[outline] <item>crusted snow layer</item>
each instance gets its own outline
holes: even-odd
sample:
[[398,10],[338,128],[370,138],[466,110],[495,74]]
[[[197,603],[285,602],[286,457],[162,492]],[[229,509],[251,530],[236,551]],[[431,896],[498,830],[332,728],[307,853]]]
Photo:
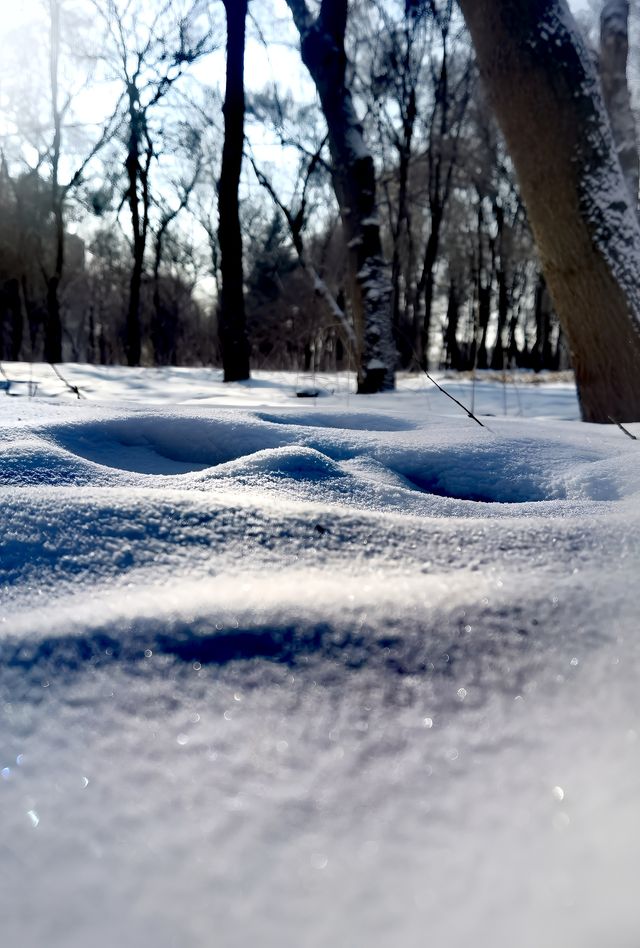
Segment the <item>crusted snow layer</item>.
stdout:
[[[3,939],[22,948],[124,945],[189,946],[463,945],[576,948],[636,943],[640,712],[637,604],[640,522],[640,448],[618,429],[578,424],[573,386],[444,381],[487,422],[483,430],[420,380],[403,378],[396,393],[358,398],[344,379],[314,379],[327,397],[301,402],[294,397],[300,378],[262,375],[249,384],[224,386],[210,370],[124,370],[68,366],[63,372],[88,398],[74,402],[46,368],[35,369],[40,397],[0,398],[0,807]],[[10,378],[28,378],[26,367],[6,366]]]

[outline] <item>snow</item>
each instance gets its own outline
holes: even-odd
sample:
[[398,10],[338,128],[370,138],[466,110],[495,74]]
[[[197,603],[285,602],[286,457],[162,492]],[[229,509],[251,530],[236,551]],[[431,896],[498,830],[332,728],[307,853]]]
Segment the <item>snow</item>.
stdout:
[[[532,384],[533,377],[436,378],[488,426],[483,429],[423,378],[400,376],[395,393],[355,397],[353,378],[258,373],[250,383],[223,385],[216,370],[60,367],[80,399],[46,367],[3,364],[13,397],[0,397],[0,789],[3,941],[26,948],[125,945],[248,946],[405,945],[581,948],[636,945],[640,774],[640,649],[636,597],[640,540],[640,446],[617,428],[581,424],[571,382]],[[295,391],[313,386],[322,395],[298,400]]]

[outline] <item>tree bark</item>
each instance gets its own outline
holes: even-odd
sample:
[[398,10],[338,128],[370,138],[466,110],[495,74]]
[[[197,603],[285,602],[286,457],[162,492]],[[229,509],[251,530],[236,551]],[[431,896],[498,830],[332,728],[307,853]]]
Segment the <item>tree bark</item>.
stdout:
[[636,126],[631,106],[630,94],[627,77],[629,4],[628,0],[606,0],[601,13],[600,26],[600,73],[604,97],[621,165],[634,205],[637,204],[640,172]]
[[245,95],[244,90],[244,59],[248,0],[224,0],[227,22],[226,90],[223,110],[225,131],[221,172],[218,191],[219,209],[219,227],[218,236],[220,251],[221,288],[218,314],[218,332],[225,382],[240,381],[250,378],[249,347],[246,330],[243,277],[243,252],[238,197],[244,142]]
[[18,361],[22,343],[23,327],[23,317],[18,282],[14,277],[6,280],[0,290],[0,360]]
[[392,331],[392,287],[389,268],[383,257],[376,197],[376,181],[373,159],[365,143],[362,127],[358,120],[346,76],[347,60],[344,41],[347,18],[347,0],[323,0],[318,17],[312,17],[304,0],[287,0],[300,36],[302,58],[316,86],[327,125],[329,145],[333,168],[333,182],[349,252],[349,294],[357,341],[358,392],[371,393],[394,388],[396,355]]
[[592,422],[640,421],[640,229],[620,170],[596,72],[584,42],[580,37],[565,0],[459,0],[475,44],[480,69],[513,159],[540,254],[545,278],[570,345],[583,419]]
[[[411,341],[405,338],[407,327],[407,304],[405,298],[404,319],[401,310],[401,292],[400,288],[402,263],[403,236],[406,255],[411,263],[413,253],[411,227],[411,216],[409,206],[409,173],[412,154],[412,142],[417,111],[416,86],[411,84],[406,103],[402,103],[402,138],[398,143],[398,190],[397,213],[393,234],[393,250],[391,268],[392,292],[392,325],[394,342],[403,366],[410,364],[413,355]],[[404,66],[405,72],[409,72],[410,45],[407,45],[407,52]]]
[[64,197],[59,184],[59,177],[62,135],[62,116],[59,104],[60,9],[59,0],[50,0],[49,8],[50,16],[50,47],[49,70],[52,116],[54,128],[51,157],[51,208],[54,220],[54,238],[55,244],[53,273],[50,272],[46,279],[46,315],[44,339],[44,355],[47,362],[59,364],[62,360],[62,327],[59,296],[59,288],[64,266]]
[[[133,259],[126,319],[126,333],[125,346],[128,365],[132,367],[140,365],[141,355],[141,337],[140,310],[141,290],[148,225],[149,203],[149,183],[148,179],[152,153],[151,144],[147,141],[147,153],[144,166],[141,162],[141,154],[146,131],[146,119],[144,111],[140,106],[139,93],[134,78],[127,82],[128,106],[128,151],[125,163],[128,181],[127,195],[131,219],[133,247]],[[140,198],[142,198],[142,216],[140,212]]]
[[[420,364],[423,369],[429,369],[429,350],[435,283],[435,270],[439,255],[440,236],[444,215],[444,208],[438,202],[431,200],[431,210],[430,232],[426,245],[422,272],[416,288],[416,315],[417,323],[415,328],[416,342]],[[424,312],[420,318],[420,299],[424,299]]]
[[446,367],[455,370],[460,370],[462,367],[460,354],[460,350],[457,338],[457,332],[459,320],[460,308],[460,302],[456,285],[455,279],[450,277],[444,341],[445,358],[444,363]]
[[546,284],[542,275],[540,274],[535,292],[535,305],[536,339],[533,349],[533,367],[536,372],[553,368],[553,358],[551,348],[551,302]]

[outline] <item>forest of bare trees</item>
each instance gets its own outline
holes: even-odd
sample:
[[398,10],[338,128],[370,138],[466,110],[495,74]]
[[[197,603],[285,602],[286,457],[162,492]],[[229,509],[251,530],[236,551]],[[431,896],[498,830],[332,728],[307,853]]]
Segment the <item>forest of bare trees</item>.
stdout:
[[[624,0],[593,3],[581,12],[582,34],[576,33],[565,1],[483,0],[295,0],[264,2],[242,0],[34,0],[29,18],[6,33],[0,72],[0,359],[123,363],[133,365],[222,364],[227,381],[247,378],[252,368],[356,371],[362,393],[392,388],[397,369],[576,369],[584,416],[599,421],[640,418],[637,247],[638,160],[635,105],[628,80],[636,69],[635,22]],[[625,188],[604,207],[592,194],[614,190],[623,172]],[[612,205],[619,217],[615,234],[611,229]]]

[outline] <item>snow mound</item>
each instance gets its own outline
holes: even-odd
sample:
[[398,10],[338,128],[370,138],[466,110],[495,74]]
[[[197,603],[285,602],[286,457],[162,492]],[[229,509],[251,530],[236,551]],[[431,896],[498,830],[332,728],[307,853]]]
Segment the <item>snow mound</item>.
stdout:
[[409,431],[415,428],[417,423],[391,415],[374,414],[360,411],[354,411],[347,413],[329,413],[311,412],[307,415],[289,414],[257,413],[257,417],[268,423],[285,426],[290,425],[317,428],[330,428],[345,430],[361,430],[375,432]]
[[80,485],[100,482],[101,475],[95,464],[74,455],[55,444],[27,438],[14,441],[9,445],[0,443],[0,484],[25,485]]
[[270,479],[274,477],[289,479],[295,481],[312,481],[346,477],[345,471],[335,462],[318,450],[302,446],[292,446],[260,451],[220,466],[214,472],[213,477],[235,477],[259,479],[261,476]]
[[246,948],[418,945],[571,948],[637,943],[640,642],[635,591],[640,564],[639,446],[614,426],[577,425],[574,387],[450,379],[445,383],[487,423],[483,429],[441,395],[406,377],[396,393],[354,399],[352,378],[328,380],[322,406],[293,396],[300,378],[265,375],[249,385],[224,386],[217,371],[63,366],[63,374],[87,396],[76,400],[47,367],[26,367],[22,377],[38,379],[38,398],[0,398],[0,787],[2,879],[0,902],[4,941],[27,948],[134,945]]
[[[114,591],[109,583],[94,587],[91,604],[76,598],[59,604],[53,615],[45,606],[25,611],[1,642],[0,653],[6,675],[46,674],[83,674],[86,669],[154,658],[161,667],[168,657],[183,662],[217,666],[264,659],[301,670],[313,668],[322,678],[345,679],[353,669],[378,669],[387,676],[427,675],[431,681],[462,676],[480,700],[489,700],[498,668],[501,689],[518,688],[517,674],[528,675],[543,644],[555,638],[554,626],[573,627],[572,642],[577,647],[575,628],[581,625],[580,644],[608,641],[584,605],[578,612],[565,593],[561,605],[542,595],[536,601],[535,615],[522,608],[523,581],[513,573],[499,590],[482,575],[467,576],[467,588],[461,593],[452,574],[419,575],[402,581],[403,596],[400,604],[391,586],[384,589],[384,574],[326,575],[313,569],[282,569],[279,589],[269,576],[254,573],[222,574],[206,583],[191,581],[156,583],[136,582],[128,592]],[[380,582],[375,616],[369,616],[368,607],[375,582]],[[577,578],[569,584],[583,589],[586,578]]]
[[184,415],[167,416],[159,414],[135,414],[135,415],[89,422],[74,422],[48,428],[45,436],[71,454],[111,468],[140,473],[171,475],[203,470],[264,449],[281,445],[284,437],[266,426],[247,419],[218,418],[214,419]]
[[439,446],[432,450],[410,452],[388,461],[392,469],[416,489],[430,494],[478,503],[517,504],[562,499],[566,497],[561,459],[542,452],[536,444],[524,444],[501,439],[490,444],[466,445]]

